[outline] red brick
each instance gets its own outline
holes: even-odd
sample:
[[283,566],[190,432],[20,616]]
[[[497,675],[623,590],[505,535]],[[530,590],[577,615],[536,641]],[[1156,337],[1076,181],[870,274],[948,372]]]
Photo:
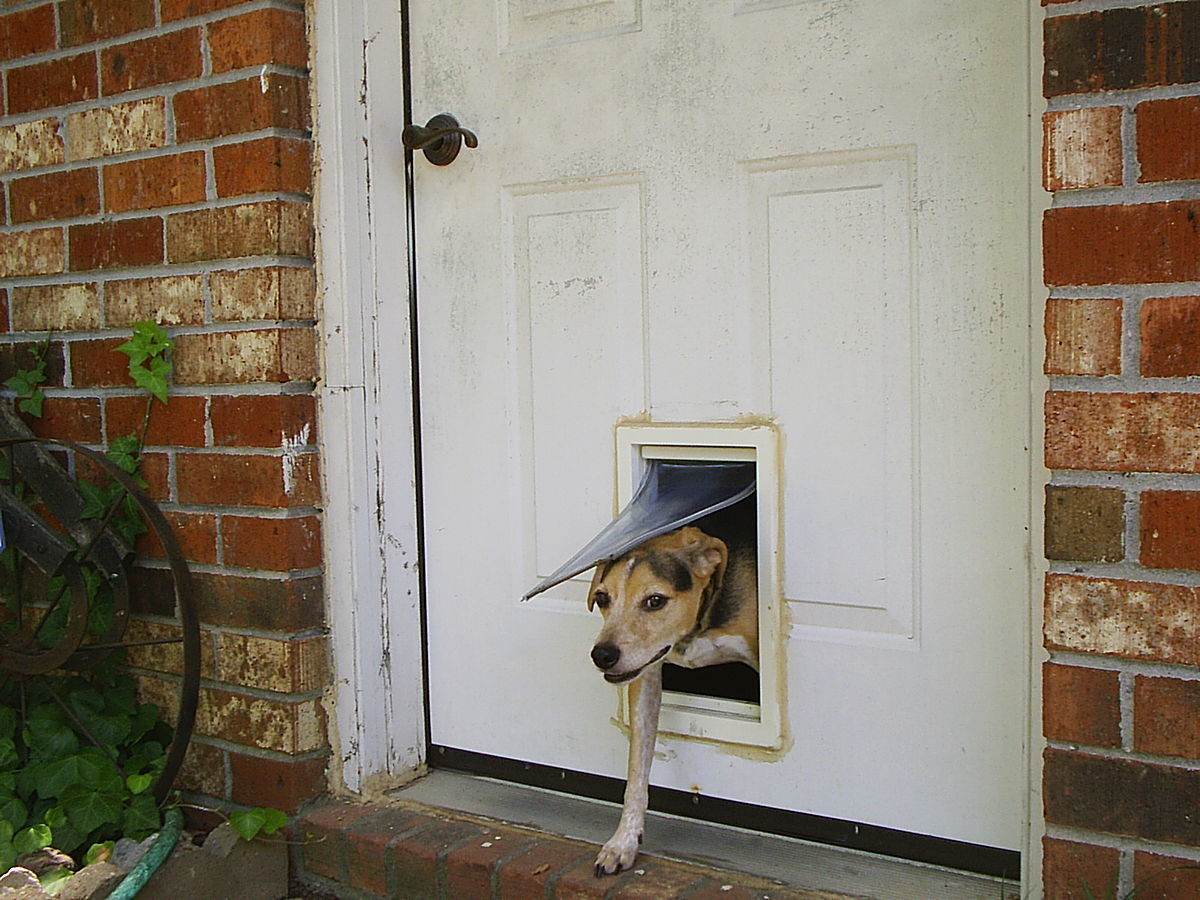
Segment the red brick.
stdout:
[[633,875],[607,896],[615,900],[657,900],[661,898],[692,897],[691,888],[700,886],[702,878],[696,870],[657,861],[648,860],[635,868]]
[[1118,672],[1047,663],[1043,667],[1043,729],[1046,739],[1097,746],[1119,747],[1121,743],[1119,677]]
[[[28,369],[35,365],[35,347],[38,342],[27,342],[0,344],[0,381],[11,376],[19,369]],[[62,342],[52,340],[45,354],[47,380],[44,387],[61,387],[64,383],[65,366]]]
[[1044,761],[1043,797],[1047,822],[1088,830],[1135,836],[1149,840],[1188,845],[1200,845],[1200,818],[1195,815],[1195,800],[1200,794],[1200,770],[1149,763],[1141,761],[1050,749],[1046,751]]
[[1168,491],[1144,491],[1141,495],[1140,527],[1141,531],[1141,561],[1143,565],[1155,568],[1180,569],[1200,569],[1200,492]]
[[[480,836],[485,833],[484,826],[472,823],[453,821],[445,821],[402,838],[393,845],[394,877],[391,896],[419,898],[440,896],[438,890],[438,874],[439,856],[456,845]],[[352,880],[352,886],[360,887]]]
[[105,95],[198,77],[202,74],[201,35],[199,28],[190,28],[156,35],[102,50],[100,59],[101,85]]
[[1140,369],[1142,375],[1152,377],[1172,377],[1200,375],[1200,296],[1150,298],[1144,301],[1141,311],[1141,352]]
[[70,345],[71,357],[72,384],[77,387],[108,386],[127,386],[135,384],[128,373],[128,357],[116,351],[116,347],[124,342],[125,338],[115,339],[89,340],[72,341]]
[[392,893],[389,889],[389,874],[394,856],[391,846],[398,841],[437,824],[438,820],[412,810],[384,806],[372,815],[364,817],[345,830],[344,836],[350,885],[379,896],[395,897],[408,895]]
[[24,417],[34,433],[40,437],[73,440],[88,443],[98,442],[100,438],[100,414],[99,401],[94,398],[85,398],[50,396],[44,401],[42,418]]
[[11,331],[9,317],[9,302],[8,291],[5,289],[0,289],[0,332],[7,332]]
[[276,571],[314,568],[322,563],[322,549],[320,535],[320,519],[315,516],[292,518],[260,518],[244,516],[224,516],[222,520],[225,565]]
[[[146,435],[146,446],[175,446],[200,447],[205,445],[205,424],[206,398],[194,396],[172,396],[166,404],[156,400],[149,404],[149,425]],[[148,406],[147,398],[142,396],[109,397],[105,403],[108,440],[131,433],[142,434],[144,417]],[[128,359],[124,354],[114,354],[127,363]]]
[[311,190],[311,155],[309,141],[299,139],[268,137],[240,143],[213,147],[213,156],[218,197],[226,197],[268,191],[284,191],[308,194]]
[[1137,888],[1137,897],[1158,900],[1194,900],[1200,896],[1200,863],[1195,860],[1155,854],[1137,850],[1134,855],[1134,883]]
[[13,223],[59,219],[99,213],[99,200],[99,183],[96,168],[84,168],[16,179],[10,182],[10,199]]
[[163,221],[159,216],[101,222],[92,224],[72,225],[69,230],[70,269],[75,270],[158,264],[164,261]]
[[298,824],[298,846],[305,868],[313,874],[344,883],[347,879],[343,832],[348,825],[369,815],[375,810],[371,807],[338,802],[316,808],[307,812]]
[[1119,875],[1120,851],[1111,848],[1046,837],[1043,841],[1043,876],[1044,900],[1090,900],[1108,896],[1107,889],[1116,884],[1115,879]]
[[1044,278],[1048,285],[1087,285],[1149,283],[1200,280],[1200,199],[1119,206],[1056,207],[1046,211],[1043,222],[1044,256]]
[[1134,690],[1134,749],[1140,752],[1200,760],[1200,682],[1166,677],[1136,676]]
[[114,37],[137,30],[153,27],[155,23],[153,0],[65,0],[58,5],[63,46],[72,46]]
[[84,53],[75,56],[59,58],[9,70],[7,77],[9,114],[14,114],[63,105],[95,98],[98,94],[96,59],[94,53]]
[[271,128],[304,129],[309,128],[309,108],[307,78],[266,72],[260,77],[222,84],[211,85],[177,94],[174,99],[177,140],[181,143]]
[[40,6],[13,12],[0,17],[0,60],[8,60],[54,49],[56,45],[56,37],[54,7],[52,3],[46,3]]
[[636,876],[633,872],[629,871],[612,876],[597,878],[595,874],[594,855],[563,871],[555,881],[554,890],[555,900],[600,900],[608,895],[609,891],[623,887]]
[[1137,137],[1137,152],[1140,165],[1139,182],[1200,179],[1200,97],[1190,96],[1178,98],[1143,102],[1136,107]]
[[[211,514],[186,512],[168,509],[163,511],[184,557],[191,562],[218,563],[216,517]],[[136,551],[142,558],[165,559],[167,555],[159,538],[152,530],[138,537]]]
[[303,15],[298,11],[269,8],[221,19],[209,24],[208,35],[213,71],[218,73],[248,66],[271,63],[302,68],[307,65],[307,46]]
[[1050,391],[1045,398],[1045,460],[1047,468],[1137,472],[1200,472],[1200,395],[1179,393],[1099,393]]
[[1045,577],[1044,639],[1047,648],[1188,665],[1200,665],[1200,587],[1065,575],[1052,573]]
[[247,2],[247,0],[161,0],[161,13],[163,21],[167,22],[189,17],[197,16],[239,5]]
[[501,867],[498,880],[498,900],[525,900],[546,895],[548,884],[563,871],[573,867],[582,860],[595,860],[596,850],[579,843],[557,840],[543,840],[527,851],[514,858]]
[[300,805],[321,794],[326,788],[325,771],[329,758],[324,755],[306,759],[266,758],[231,752],[229,757],[232,780],[232,801],[250,806],[268,807],[294,813]]
[[1045,113],[1043,117],[1043,185],[1047,191],[1121,185],[1123,178],[1123,167],[1121,133],[1122,111],[1120,107],[1086,107]]
[[220,446],[242,446],[272,448],[292,445],[298,447],[314,446],[316,442],[316,400],[311,394],[271,395],[216,396],[212,398],[210,410],[214,444]]
[[106,211],[120,212],[204,201],[206,197],[206,169],[203,151],[194,151],[174,155],[153,157],[104,166],[105,196]]
[[445,854],[445,871],[446,891],[448,896],[465,898],[491,897],[493,870],[499,861],[531,845],[533,841],[530,835],[504,828],[494,827],[476,839],[460,845]]
[[278,508],[312,505],[320,499],[320,488],[316,453],[310,453],[273,456],[250,454],[222,454],[190,453],[177,456],[177,486],[179,501],[183,503],[238,506],[262,506]]
[[1121,374],[1122,324],[1123,301],[1119,299],[1074,299],[1052,298],[1047,301],[1044,319],[1046,342],[1044,372],[1051,375],[1086,375],[1099,376]]

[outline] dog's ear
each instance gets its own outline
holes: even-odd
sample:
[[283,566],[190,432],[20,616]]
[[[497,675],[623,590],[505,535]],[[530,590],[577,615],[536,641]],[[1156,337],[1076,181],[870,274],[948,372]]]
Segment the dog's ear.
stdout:
[[681,535],[684,539],[682,550],[693,575],[698,578],[708,578],[718,584],[722,581],[728,558],[728,549],[725,542],[704,532],[697,527],[688,526]]
[[601,561],[595,568],[593,578],[587,594],[586,602],[588,611],[593,611],[595,603],[594,598],[597,589],[602,581],[607,565],[607,561]]

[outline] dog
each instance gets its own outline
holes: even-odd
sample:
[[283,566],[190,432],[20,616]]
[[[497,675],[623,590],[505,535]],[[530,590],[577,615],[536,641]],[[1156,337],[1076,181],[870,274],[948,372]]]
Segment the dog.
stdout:
[[630,730],[627,781],[619,824],[596,858],[596,877],[617,873],[632,866],[642,838],[661,699],[663,663],[668,661],[689,669],[727,662],[743,662],[758,669],[757,563],[753,546],[733,546],[693,525],[648,540],[620,557],[597,565],[588,596],[588,609],[599,608],[605,621],[591,651],[591,659],[610,684],[629,683]]

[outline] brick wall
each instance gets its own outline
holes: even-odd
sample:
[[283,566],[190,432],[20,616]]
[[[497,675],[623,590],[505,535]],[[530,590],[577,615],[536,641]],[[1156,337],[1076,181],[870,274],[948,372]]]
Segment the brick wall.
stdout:
[[[0,379],[28,357],[28,345],[52,329],[51,384],[39,433],[96,443],[131,430],[142,405],[114,348],[135,320],[152,318],[168,326],[175,343],[173,397],[155,412],[145,473],[177,529],[194,573],[203,628],[203,684],[196,733],[183,776],[185,786],[219,798],[291,808],[321,787],[328,744],[318,697],[327,679],[320,569],[319,481],[313,384],[317,373],[311,209],[311,149],[303,3],[296,0],[0,0],[0,188]],[[168,706],[174,702],[175,652],[161,647],[139,651],[134,662],[169,676],[143,675],[144,693]],[[139,603],[152,613],[162,595],[164,570],[151,564],[139,574]],[[135,632],[157,634],[171,626],[153,619],[135,625]]]
[[[1044,88],[1049,110],[1044,117],[1044,181],[1054,200],[1044,219],[1045,280],[1051,292],[1046,309],[1046,464],[1053,474],[1046,493],[1045,643],[1051,658],[1044,668],[1045,802],[1044,880],[1047,898],[1083,898],[1082,878],[1098,897],[1115,879],[1121,895],[1157,871],[1200,860],[1200,377],[1200,1],[1149,3],[1042,0],[1046,8]],[[1171,898],[1200,896],[1198,873],[1180,870],[1148,882],[1138,896]]]

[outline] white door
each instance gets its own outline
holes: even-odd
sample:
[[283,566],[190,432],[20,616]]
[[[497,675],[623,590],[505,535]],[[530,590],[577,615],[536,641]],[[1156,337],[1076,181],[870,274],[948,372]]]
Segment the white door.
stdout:
[[1026,0],[411,0],[413,118],[451,112],[480,142],[445,169],[415,159],[416,225],[431,736],[438,746],[623,777],[626,737],[611,723],[616,699],[587,658],[600,618],[586,613],[578,581],[522,604],[518,597],[594,535],[614,511],[614,426],[623,419],[668,423],[772,421],[779,430],[786,746],[775,754],[665,736],[652,781],[681,790],[1006,849],[1020,847],[1023,800],[1024,599],[1027,595],[1027,161]]

